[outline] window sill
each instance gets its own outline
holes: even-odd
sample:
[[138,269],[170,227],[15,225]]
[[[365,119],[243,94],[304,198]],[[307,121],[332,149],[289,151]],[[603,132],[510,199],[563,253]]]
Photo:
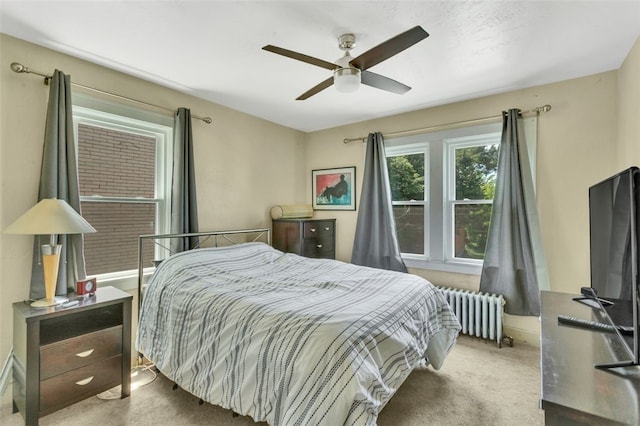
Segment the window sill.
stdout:
[[410,268],[431,270],[474,275],[480,275],[482,271],[482,264],[448,261],[438,261],[403,257],[406,266]]
[[137,280],[138,280],[137,276],[129,276],[110,278],[100,278],[100,276],[97,276],[98,287],[103,286],[112,286],[124,291],[133,290],[137,289]]
[[[114,274],[96,275],[98,286],[112,286],[124,291],[137,290],[138,284],[138,273],[137,272],[130,274],[119,274],[121,275]],[[145,268],[143,275],[143,284],[147,282],[148,277],[153,273],[153,268]]]

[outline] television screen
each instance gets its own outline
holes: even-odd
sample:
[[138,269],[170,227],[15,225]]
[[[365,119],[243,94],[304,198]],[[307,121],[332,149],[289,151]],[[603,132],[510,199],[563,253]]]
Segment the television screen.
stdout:
[[638,169],[634,167],[626,170],[589,188],[590,238],[591,264],[591,287],[595,290],[597,297],[614,303],[608,304],[604,303],[603,307],[613,325],[630,327],[634,327],[635,332],[622,335],[636,365],[639,360],[637,339],[638,321],[638,280],[638,262],[636,213]]

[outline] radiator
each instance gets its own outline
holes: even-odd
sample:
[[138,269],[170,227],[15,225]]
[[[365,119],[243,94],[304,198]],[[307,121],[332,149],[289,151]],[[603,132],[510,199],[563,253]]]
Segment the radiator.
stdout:
[[470,335],[497,342],[498,347],[502,347],[502,341],[506,339],[511,347],[513,344],[513,339],[509,336],[503,335],[503,318],[505,301],[503,295],[498,295],[437,286],[444,296],[454,312],[462,327],[461,333]]

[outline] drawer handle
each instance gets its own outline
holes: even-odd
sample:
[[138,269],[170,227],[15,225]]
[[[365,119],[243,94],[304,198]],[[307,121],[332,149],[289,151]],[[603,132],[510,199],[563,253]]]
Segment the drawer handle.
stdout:
[[94,351],[94,349],[91,349],[80,353],[74,354],[78,357],[85,358],[91,355]]
[[329,227],[325,227],[324,230],[326,231],[330,231],[331,228]]
[[324,246],[321,244],[317,244],[316,246],[317,248],[321,248]]
[[310,232],[316,232],[316,228],[310,228]]
[[91,376],[87,378],[76,382],[76,385],[83,386],[88,384],[93,380],[94,376]]

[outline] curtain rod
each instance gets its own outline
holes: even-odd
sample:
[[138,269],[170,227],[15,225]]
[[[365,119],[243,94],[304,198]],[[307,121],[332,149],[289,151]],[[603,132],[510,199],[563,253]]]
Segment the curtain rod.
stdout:
[[[477,124],[494,121],[502,118],[502,114],[494,116],[448,123],[417,129],[401,131],[384,134],[382,135],[386,138],[390,138],[404,136],[408,136],[436,130],[443,130],[466,124]],[[548,104],[543,106],[537,107],[520,113],[522,114],[547,112],[551,110],[551,105]],[[357,141],[367,142],[367,137],[359,137],[357,138],[345,138],[342,142],[346,144]]]
[[[165,110],[173,113],[175,111],[169,108],[157,105],[131,98],[95,88],[72,82],[71,85],[81,88],[124,100],[133,102]],[[45,84],[48,85],[52,75],[43,73],[32,69],[14,61],[10,66],[13,71],[17,73],[29,73],[44,77]],[[191,117],[202,121],[208,124],[212,124],[212,119],[209,117],[202,117],[197,115],[191,114]]]

